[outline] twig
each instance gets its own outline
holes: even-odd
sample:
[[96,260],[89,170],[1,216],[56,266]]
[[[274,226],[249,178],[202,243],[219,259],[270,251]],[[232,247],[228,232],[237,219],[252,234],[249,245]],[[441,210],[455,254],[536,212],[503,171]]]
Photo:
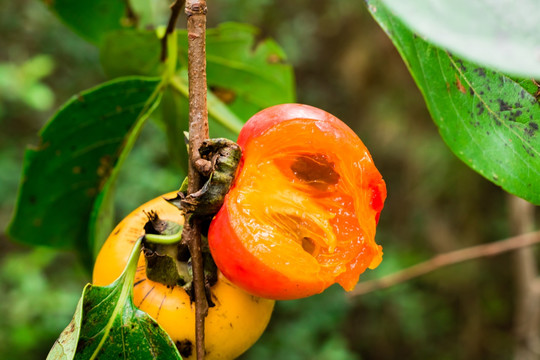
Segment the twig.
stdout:
[[[189,89],[189,143],[188,194],[194,193],[200,189],[202,181],[200,171],[201,158],[199,152],[200,144],[209,137],[208,130],[207,94],[205,40],[206,34],[206,15],[207,9],[205,0],[187,0],[186,5],[188,40],[188,67]],[[183,240],[188,246],[191,253],[195,293],[196,325],[196,352],[198,360],[204,359],[205,354],[204,331],[204,323],[208,310],[208,304],[206,298],[202,256],[201,251],[201,224],[199,219],[190,216],[184,227],[182,236]]]
[[[516,340],[514,352],[514,359],[519,360],[524,360],[537,359],[539,354],[539,336],[538,321],[540,314],[539,299],[539,295],[535,288],[538,280],[537,265],[534,252],[531,247],[523,247],[516,250],[514,257],[516,289],[515,293],[516,297],[516,301],[514,318],[515,322],[514,326]],[[515,196],[510,196],[509,200],[510,220],[511,229],[514,234],[521,234],[532,230],[534,226],[534,206],[530,203]]]
[[538,231],[509,238],[504,240],[466,248],[438,255],[426,261],[378,279],[362,282],[357,285],[355,289],[347,294],[351,298],[377,290],[387,288],[410,280],[447,266],[474,259],[498,255],[510,251],[540,243],[540,231]]
[[129,25],[137,27],[136,26],[138,25],[139,17],[134,10],[129,0],[124,0],[126,9],[126,18]]
[[182,8],[184,4],[185,0],[176,0],[171,6],[171,15],[169,21],[167,25],[165,34],[161,40],[161,54],[160,58],[162,62],[165,62],[168,56],[167,38],[170,34],[174,32],[179,15]]

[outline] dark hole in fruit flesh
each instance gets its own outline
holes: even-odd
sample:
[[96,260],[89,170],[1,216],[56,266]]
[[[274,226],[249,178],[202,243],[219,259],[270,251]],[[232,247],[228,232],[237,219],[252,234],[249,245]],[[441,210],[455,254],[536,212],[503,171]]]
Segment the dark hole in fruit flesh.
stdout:
[[283,230],[287,232],[301,245],[303,250],[309,254],[314,257],[319,253],[319,247],[313,238],[307,236],[303,236],[304,228],[312,227],[314,225],[307,222],[300,217],[299,216],[282,214],[280,213],[274,213],[272,217],[275,224]]
[[303,250],[312,255],[314,255],[314,254],[316,250],[316,245],[314,241],[314,240],[309,237],[303,237],[301,243]]
[[323,154],[300,154],[293,162],[290,167],[291,170],[296,177],[301,180],[310,183],[310,185],[314,185],[318,184],[327,186],[337,184],[341,176],[334,170],[335,164],[329,160],[327,156]]

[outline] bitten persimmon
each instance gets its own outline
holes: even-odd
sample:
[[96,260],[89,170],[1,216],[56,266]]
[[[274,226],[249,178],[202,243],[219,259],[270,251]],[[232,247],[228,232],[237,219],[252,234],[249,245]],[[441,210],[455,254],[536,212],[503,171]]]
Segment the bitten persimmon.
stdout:
[[241,130],[238,140],[243,152],[237,177],[220,210],[211,223],[208,236],[211,253],[219,269],[230,281],[257,296],[273,299],[295,299],[319,293],[334,283],[339,283],[345,290],[352,290],[366,268],[376,268],[382,259],[382,248],[374,241],[376,225],[386,197],[386,186],[366,147],[354,132],[340,120],[327,112],[307,105],[285,104],[268,108],[254,115]]
[[[218,272],[218,280],[211,288],[212,301],[216,304],[210,308],[205,323],[205,336],[206,360],[228,360],[236,358],[254,344],[263,332],[269,322],[274,305],[274,301],[253,296],[233,284]],[[184,360],[195,359],[195,305],[191,303],[189,296],[182,286],[167,286],[147,278],[145,257],[141,255],[134,281],[134,304],[155,319],[170,336],[177,346]],[[173,221],[182,224],[183,218],[178,210],[163,199],[175,197],[176,191],[157,198],[142,205],[120,222],[106,241],[99,254],[94,267],[93,278],[94,285],[103,286],[110,284],[122,273],[136,240],[145,233],[144,227],[148,220],[147,214],[154,211],[163,220]]]

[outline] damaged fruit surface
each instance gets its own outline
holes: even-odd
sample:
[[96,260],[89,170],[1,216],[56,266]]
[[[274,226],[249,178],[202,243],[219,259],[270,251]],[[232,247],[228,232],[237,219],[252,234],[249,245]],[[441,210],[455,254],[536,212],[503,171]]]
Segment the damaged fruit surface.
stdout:
[[382,259],[382,248],[374,241],[376,225],[386,197],[386,186],[367,149],[355,133],[339,119],[324,111],[310,106],[297,104],[284,104],[265,109],[252,117],[244,126],[238,138],[243,153],[237,177],[220,210],[212,222],[209,231],[209,245],[216,264],[225,276],[237,285],[258,296],[274,299],[295,299],[319,293],[334,283],[339,283],[345,290],[352,290],[366,268],[376,268]]
[[[234,285],[219,272],[217,281],[210,289],[212,302],[216,305],[210,308],[205,323],[205,335],[206,359],[211,360],[236,358],[254,344],[268,325],[275,301],[255,297]],[[134,304],[155,319],[164,329],[175,343],[184,359],[195,359],[195,304],[191,303],[189,295],[183,287],[176,285],[165,285],[147,278],[145,256],[140,256],[134,283]],[[157,198],[139,207],[118,224],[105,243],[97,258],[93,274],[93,283],[100,286],[110,284],[122,273],[134,244],[138,238],[145,234],[145,225],[148,221],[148,214],[155,212],[162,221],[183,224],[183,219],[179,210],[164,199],[175,197],[176,191]]]

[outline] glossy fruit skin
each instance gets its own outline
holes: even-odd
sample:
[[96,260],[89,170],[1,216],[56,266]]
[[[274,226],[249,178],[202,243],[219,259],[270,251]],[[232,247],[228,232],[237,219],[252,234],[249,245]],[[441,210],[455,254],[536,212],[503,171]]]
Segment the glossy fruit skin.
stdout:
[[235,284],[260,297],[281,300],[301,298],[319,293],[334,283],[338,283],[348,291],[353,289],[360,275],[367,268],[376,268],[382,259],[382,248],[374,242],[376,225],[386,197],[386,186],[369,153],[357,135],[345,124],[329,113],[307,105],[295,104],[284,104],[268,108],[256,114],[245,124],[238,138],[243,154],[235,182],[226,197],[224,204],[211,223],[208,236],[211,253],[220,271]]
[[[205,324],[206,359],[211,360],[236,358],[254,344],[263,332],[269,322],[274,305],[274,301],[253,296],[234,285],[218,272],[218,281],[212,288],[212,298],[216,306],[209,309]],[[171,288],[146,278],[145,256],[141,255],[134,281],[134,304],[154,318],[166,331],[179,348],[187,349],[190,343],[193,350],[191,356],[183,356],[183,359],[195,359],[195,310],[185,290],[178,286]],[[166,202],[163,198],[172,198],[177,194],[173,192],[145,203],[134,211],[119,223],[104,244],[97,258],[93,274],[94,285],[103,286],[112,283],[123,271],[134,243],[144,232],[143,228],[148,218],[143,212],[156,211],[161,219],[183,222],[178,209]]]

